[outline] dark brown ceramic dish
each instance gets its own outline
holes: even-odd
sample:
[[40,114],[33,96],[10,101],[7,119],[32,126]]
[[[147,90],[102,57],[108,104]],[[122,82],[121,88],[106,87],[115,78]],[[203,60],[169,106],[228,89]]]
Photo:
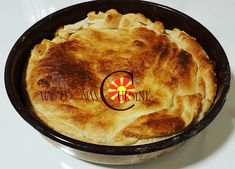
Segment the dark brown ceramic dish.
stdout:
[[[137,163],[152,159],[174,150],[188,139],[196,134],[206,127],[216,116],[223,107],[230,84],[230,70],[228,60],[222,47],[216,39],[208,30],[195,20],[176,10],[157,4],[143,1],[129,0],[122,1],[118,0],[102,0],[100,1],[95,1],[87,2],[68,7],[58,11],[46,17],[39,21],[26,31],[18,40],[13,47],[8,57],[5,68],[5,84],[8,95],[13,105],[22,118],[26,121],[55,145],[67,153],[87,161],[106,164],[126,164]],[[57,133],[40,122],[27,107],[23,98],[23,94],[21,88],[21,80],[24,67],[27,62],[31,48],[45,38],[53,38],[53,33],[59,26],[76,22],[85,18],[87,13],[91,11],[105,11],[111,8],[115,8],[121,13],[139,12],[142,13],[153,21],[158,20],[162,21],[167,29],[178,28],[184,30],[192,36],[197,38],[198,41],[203,47],[212,60],[216,62],[216,69],[218,84],[218,89],[216,98],[214,104],[206,116],[199,122],[180,134],[171,138],[161,141],[149,144],[133,146],[123,146],[119,147],[111,146],[106,146],[91,144],[72,139]]]

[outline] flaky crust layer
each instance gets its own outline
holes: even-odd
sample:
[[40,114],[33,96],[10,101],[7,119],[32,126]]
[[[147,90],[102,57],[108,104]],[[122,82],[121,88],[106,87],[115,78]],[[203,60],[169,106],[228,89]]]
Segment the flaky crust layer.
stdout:
[[[63,26],[56,31],[54,39],[50,40],[45,39],[32,50],[26,71],[26,88],[33,111],[46,125],[63,134],[72,138],[91,143],[109,145],[125,145],[142,144],[166,138],[181,132],[187,127],[202,118],[212,105],[216,92],[216,76],[214,70],[214,64],[194,38],[179,29],[165,30],[163,25],[160,21],[153,22],[141,14],[135,14],[131,13],[123,15],[112,9],[104,13],[100,11],[97,15],[94,11],[87,14],[87,18],[74,24]],[[85,91],[99,91],[102,82],[109,74],[119,70],[133,72],[134,76],[133,85],[140,91],[148,91],[149,100],[133,101],[116,105],[120,108],[133,104],[133,108],[123,111],[111,110],[96,94],[93,100],[82,99],[81,94]],[[104,85],[106,90],[111,81]]]

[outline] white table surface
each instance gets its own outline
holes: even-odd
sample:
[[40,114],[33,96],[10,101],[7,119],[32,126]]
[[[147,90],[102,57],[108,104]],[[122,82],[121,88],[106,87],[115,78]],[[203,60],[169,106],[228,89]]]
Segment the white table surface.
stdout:
[[73,158],[54,147],[42,138],[42,136],[21,118],[17,113],[11,104],[5,91],[4,78],[4,67],[6,59],[11,48],[22,33],[34,23],[46,15],[64,7],[81,2],[77,0],[14,0],[0,0],[0,95],[0,168],[3,169],[98,169],[102,168],[129,169],[133,168],[138,169],[175,169],[179,168],[202,169],[220,169],[222,168],[231,169],[235,168],[235,70],[235,0],[157,0],[153,1],[179,10],[189,15],[201,23],[211,31],[219,41],[223,47],[228,57],[232,71],[232,82],[227,101],[221,112],[213,122],[203,131],[188,142],[182,147],[173,153],[157,160],[153,160],[142,164],[126,166],[113,166],[97,165],[89,163]]

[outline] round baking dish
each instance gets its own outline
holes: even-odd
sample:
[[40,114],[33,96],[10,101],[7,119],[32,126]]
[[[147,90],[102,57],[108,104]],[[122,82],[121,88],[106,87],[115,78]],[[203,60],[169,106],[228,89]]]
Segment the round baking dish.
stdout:
[[[188,139],[196,134],[206,127],[216,116],[224,105],[230,84],[230,70],[228,61],[224,50],[216,39],[206,28],[196,21],[188,16],[180,12],[168,7],[150,2],[131,0],[119,1],[121,0],[104,0],[100,1],[91,1],[71,6],[58,11],[46,17],[39,21],[31,27],[20,37],[11,50],[6,63],[5,70],[5,83],[7,92],[10,100],[17,111],[23,119],[43,135],[50,142],[65,152],[78,158],[92,162],[106,164],[129,164],[138,163],[155,158],[172,151],[181,145]],[[180,134],[165,140],[143,145],[129,146],[106,146],[87,143],[72,139],[54,131],[39,121],[27,107],[23,95],[21,80],[23,75],[23,69],[27,62],[31,50],[35,44],[39,43],[42,39],[47,38],[51,39],[55,30],[60,26],[65,24],[74,23],[85,18],[87,13],[91,11],[105,11],[113,7],[123,14],[132,12],[136,13],[138,12],[142,13],[153,21],[158,20],[162,21],[167,29],[178,28],[185,31],[192,36],[197,38],[197,40],[202,46],[206,52],[216,64],[216,71],[218,83],[218,91],[213,105],[208,113],[203,119]]]

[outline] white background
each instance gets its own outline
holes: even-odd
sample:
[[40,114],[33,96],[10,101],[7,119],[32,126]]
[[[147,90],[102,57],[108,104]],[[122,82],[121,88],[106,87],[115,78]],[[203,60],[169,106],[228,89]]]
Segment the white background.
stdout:
[[234,76],[235,70],[235,0],[156,0],[154,1],[171,7],[179,10],[189,15],[201,23],[211,31],[220,42],[224,49],[228,57],[232,71],[232,82],[227,101],[221,112],[213,122],[204,130],[201,133],[194,137],[182,147],[173,153],[157,160],[150,161],[142,164],[126,166],[114,166],[96,165],[79,160],[69,156],[51,145],[43,139],[41,135],[22,119],[13,108],[6,94],[3,77],[5,62],[11,48],[22,33],[34,23],[50,13],[67,6],[81,2],[81,1],[69,0],[5,0],[7,1],[0,0],[0,169],[83,169],[118,168],[129,169],[167,169],[188,168],[193,169],[197,168],[204,169],[219,169],[223,168],[230,169],[235,169],[235,80]]

